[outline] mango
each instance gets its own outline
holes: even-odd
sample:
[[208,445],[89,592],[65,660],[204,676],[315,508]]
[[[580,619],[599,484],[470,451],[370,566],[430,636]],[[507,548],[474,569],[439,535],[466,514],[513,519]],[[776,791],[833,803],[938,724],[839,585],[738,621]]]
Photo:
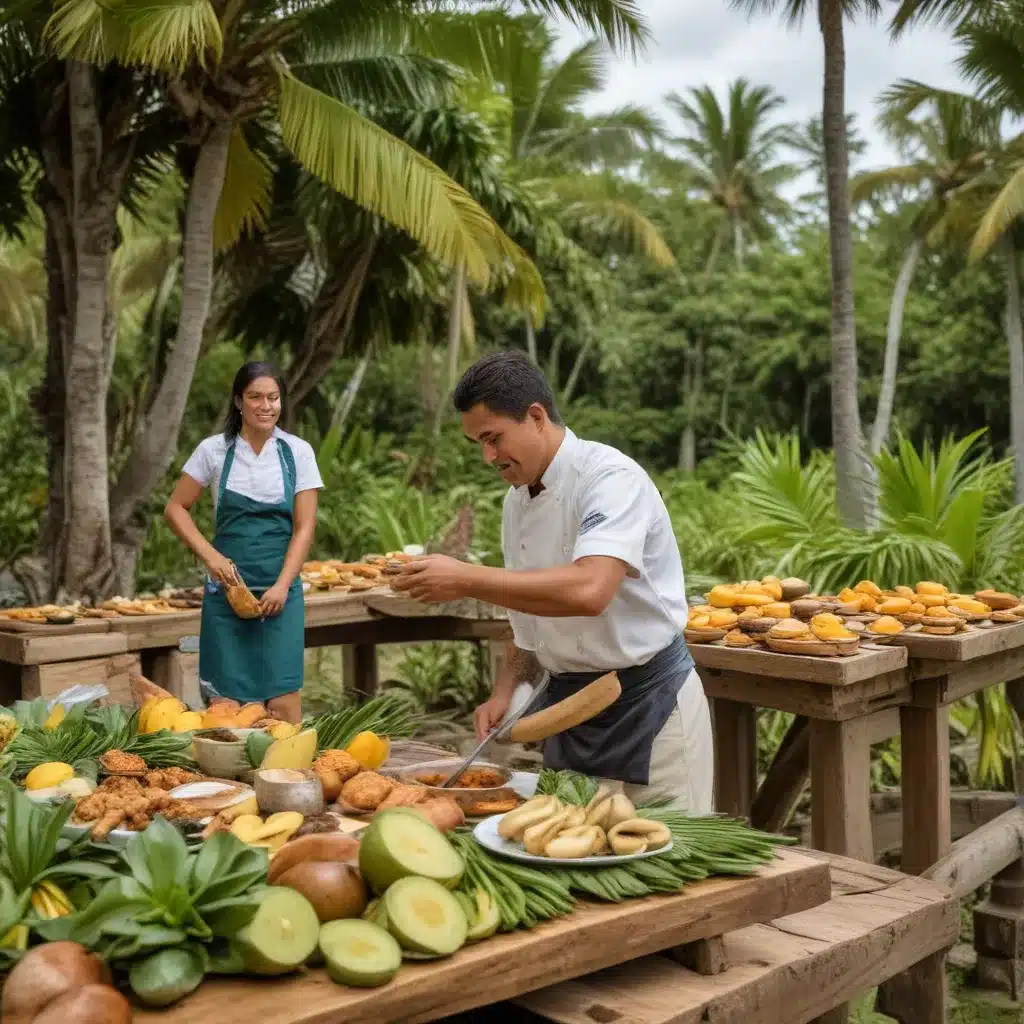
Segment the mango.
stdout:
[[24,784],[26,790],[36,790],[56,787],[74,777],[74,768],[69,764],[61,762],[48,762],[36,766],[28,773]]
[[174,722],[172,729],[178,733],[192,731],[203,727],[203,715],[194,711],[187,711],[180,714]]

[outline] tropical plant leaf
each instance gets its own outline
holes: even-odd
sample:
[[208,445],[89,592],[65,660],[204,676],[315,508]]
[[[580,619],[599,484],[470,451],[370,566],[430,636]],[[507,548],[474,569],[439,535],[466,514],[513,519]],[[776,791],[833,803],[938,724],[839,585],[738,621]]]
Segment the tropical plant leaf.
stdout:
[[436,258],[451,266],[464,259],[470,280],[484,289],[492,283],[495,272],[507,263],[526,258],[469,194],[425,157],[349,107],[288,75],[280,76],[281,126],[285,144],[309,171],[353,201],[408,232]]
[[219,198],[214,225],[214,243],[217,250],[223,252],[235,245],[243,234],[267,228],[272,198],[273,171],[268,160],[249,146],[241,126],[235,126],[230,140],[224,184]]
[[180,74],[193,62],[205,66],[211,58],[218,62],[222,53],[223,41],[219,20],[210,0],[121,0],[114,10],[127,26],[128,34],[122,55],[125,61],[163,71]]

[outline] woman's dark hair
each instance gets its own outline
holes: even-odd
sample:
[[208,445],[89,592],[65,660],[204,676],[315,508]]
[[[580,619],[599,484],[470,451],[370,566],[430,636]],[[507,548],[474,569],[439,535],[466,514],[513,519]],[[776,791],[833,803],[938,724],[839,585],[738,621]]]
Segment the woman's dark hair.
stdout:
[[254,380],[267,377],[274,379],[281,395],[282,413],[284,408],[284,378],[274,363],[263,361],[253,361],[242,365],[237,372],[232,385],[230,408],[225,422],[224,435],[229,442],[237,437],[241,429],[243,422],[239,404],[247,388]]
[[467,412],[478,404],[483,404],[490,411],[523,422],[531,405],[540,404],[554,424],[562,423],[552,390],[543,373],[522,350],[508,349],[484,357],[468,369],[455,388],[453,400],[456,409],[461,413]]

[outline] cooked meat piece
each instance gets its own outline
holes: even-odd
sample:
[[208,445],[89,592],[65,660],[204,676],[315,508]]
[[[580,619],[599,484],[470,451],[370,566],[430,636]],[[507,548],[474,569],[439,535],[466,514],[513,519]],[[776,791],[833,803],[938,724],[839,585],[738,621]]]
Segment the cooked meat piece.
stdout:
[[99,764],[109,772],[144,772],[147,768],[144,759],[137,755],[118,750],[109,750],[99,758]]
[[318,773],[335,772],[340,776],[342,782],[346,782],[360,773],[362,769],[359,764],[353,757],[343,750],[325,750],[316,760],[313,765],[313,771]]
[[427,799],[430,793],[425,787],[417,785],[396,785],[379,805],[377,809],[385,809],[391,807],[398,807],[411,806],[422,802]]
[[395,786],[393,780],[374,772],[361,772],[343,785],[340,798],[342,802],[361,810],[375,810]]

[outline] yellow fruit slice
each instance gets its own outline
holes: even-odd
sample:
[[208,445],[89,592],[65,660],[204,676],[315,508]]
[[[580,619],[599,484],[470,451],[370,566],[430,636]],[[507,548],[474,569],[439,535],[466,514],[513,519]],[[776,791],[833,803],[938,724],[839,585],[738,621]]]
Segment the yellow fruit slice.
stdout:
[[203,715],[194,711],[187,711],[180,714],[174,722],[172,727],[173,731],[178,733],[192,731],[203,727]]
[[316,755],[317,737],[315,729],[307,729],[297,735],[275,741],[268,749],[260,766],[262,769],[283,768],[298,770],[310,769]]
[[25,780],[25,790],[37,790],[55,787],[74,777],[74,770],[71,765],[61,762],[47,762],[37,766],[30,771]]
[[58,703],[53,707],[44,723],[44,728],[50,730],[56,729],[63,721],[66,716],[66,709],[64,705]]
[[147,721],[146,732],[151,733],[166,729],[171,730],[178,716],[187,710],[184,704],[176,698],[166,698],[159,701],[150,711]]

